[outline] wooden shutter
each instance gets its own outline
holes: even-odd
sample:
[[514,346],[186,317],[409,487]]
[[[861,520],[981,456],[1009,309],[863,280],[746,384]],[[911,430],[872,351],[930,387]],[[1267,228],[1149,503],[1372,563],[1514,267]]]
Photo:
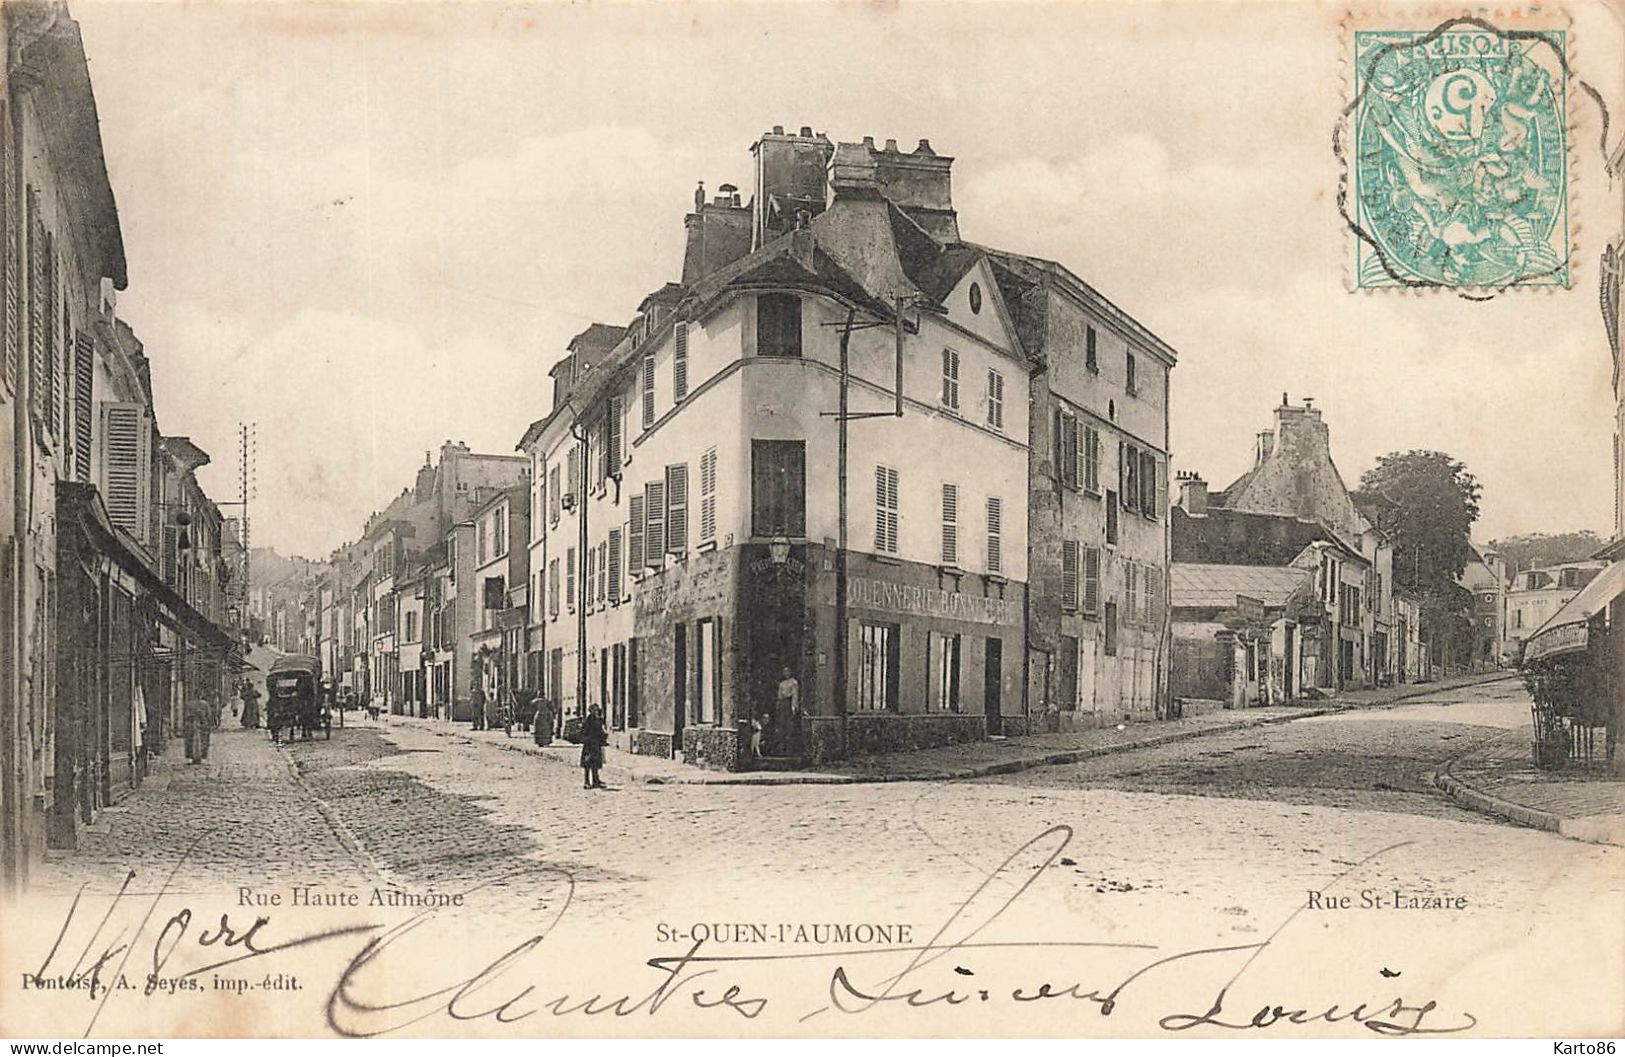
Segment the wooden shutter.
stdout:
[[1084,485],[1090,492],[1098,492],[1100,485],[1100,439],[1098,431],[1092,427],[1085,427],[1084,445],[1085,449],[1085,468]]
[[645,512],[645,504],[643,495],[632,495],[629,500],[629,521],[628,526],[629,548],[628,566],[631,571],[636,572],[645,566],[644,520]]
[[75,477],[82,482],[89,482],[92,468],[91,447],[93,440],[93,427],[94,345],[90,336],[81,331],[75,335],[74,388],[74,439]]
[[616,528],[609,531],[608,538],[608,591],[610,602],[618,604],[622,597],[622,531]]
[[1096,547],[1085,547],[1083,555],[1083,607],[1086,613],[1093,615],[1098,614],[1100,605],[1100,572],[1101,550]]
[[46,302],[46,233],[40,216],[38,190],[29,187],[27,198],[28,234],[29,350],[30,412],[38,418],[43,418],[47,369]]
[[663,568],[666,549],[666,501],[665,484],[662,480],[647,483],[645,490],[645,516],[646,524],[644,544],[646,566],[655,569]]
[[1004,380],[1002,375],[996,370],[990,369],[988,373],[988,424],[994,428],[1003,429],[1003,419]]
[[944,348],[942,356],[943,381],[942,386],[942,404],[951,409],[957,409],[959,405],[959,354],[951,348]]
[[655,356],[651,352],[644,355],[642,366],[642,390],[641,394],[642,406],[642,425],[645,430],[651,428],[655,420]]
[[558,523],[560,516],[560,503],[562,494],[560,482],[561,469],[556,463],[550,470],[548,496],[550,521],[554,526]]
[[568,611],[574,612],[577,604],[576,577],[577,553],[575,547],[567,549],[565,569],[565,604]]
[[987,497],[987,570],[992,573],[1002,572],[1002,501],[1000,497]]
[[700,541],[705,542],[714,541],[717,533],[717,467],[718,457],[716,448],[708,449],[702,456],[700,470],[701,482]]
[[1117,464],[1118,472],[1118,485],[1117,494],[1119,502],[1127,504],[1126,494],[1127,476],[1127,446],[1125,442],[1119,440],[1119,448]]
[[151,542],[146,538],[150,517],[150,495],[148,487],[152,458],[150,416],[141,403],[102,403],[102,429],[103,447],[101,491],[111,520],[142,542]]
[[878,552],[895,553],[898,548],[898,516],[897,512],[898,490],[898,475],[896,469],[876,465],[876,518],[875,547]]
[[3,372],[0,376],[7,394],[16,392],[21,319],[20,295],[21,277],[17,263],[17,255],[20,249],[21,227],[15,186],[12,177],[15,151],[13,128],[5,107],[0,107],[0,296],[3,300],[3,316],[0,320],[0,340],[3,344]]
[[942,486],[942,535],[941,558],[943,565],[958,565],[957,519],[958,509],[958,501],[957,484],[945,482]]
[[621,399],[618,395],[609,398],[606,420],[605,475],[617,474],[622,463],[622,451],[624,440],[622,433],[622,419]]
[[667,511],[666,532],[666,549],[669,554],[680,555],[686,553],[688,544],[688,464],[669,465],[666,470]]
[[596,571],[596,598],[600,609],[606,604],[608,592],[608,547],[607,542],[601,542],[597,548]]
[[547,606],[550,616],[558,617],[560,600],[559,559],[553,557],[548,564],[548,587]]
[[688,391],[688,332],[686,323],[680,322],[674,326],[674,352],[673,365],[674,401],[679,402],[685,398]]
[[166,584],[172,587],[176,585],[178,562],[178,528],[174,526],[163,526],[160,561],[161,576]]
[[56,309],[59,299],[60,281],[54,235],[47,233],[44,240],[45,254],[43,263],[45,287],[43,314],[45,337],[45,410],[44,423],[48,434],[53,441],[59,443],[63,437],[61,426],[62,386],[61,337]]
[[570,448],[567,458],[566,473],[567,479],[564,491],[565,498],[573,499],[577,495],[581,479],[581,447],[578,443]]
[[1141,495],[1141,511],[1154,519],[1159,513],[1156,505],[1158,490],[1157,486],[1158,474],[1155,454],[1150,451],[1142,451],[1141,456],[1140,481]]
[[1063,412],[1061,422],[1062,466],[1062,476],[1064,483],[1073,488],[1079,486],[1078,433],[1076,416],[1068,412]]
[[1137,623],[1139,610],[1138,591],[1138,565],[1133,562],[1124,562],[1124,591],[1125,603],[1123,608],[1122,617],[1123,622],[1127,624]]
[[1079,544],[1073,540],[1062,540],[1062,609],[1071,613],[1077,609],[1079,581]]

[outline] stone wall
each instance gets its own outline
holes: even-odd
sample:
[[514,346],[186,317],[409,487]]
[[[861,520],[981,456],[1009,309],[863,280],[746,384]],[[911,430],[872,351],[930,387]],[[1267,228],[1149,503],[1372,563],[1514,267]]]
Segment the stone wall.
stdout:
[[[868,713],[853,713],[846,718],[845,746],[848,756],[855,756],[908,751],[956,743],[980,740],[986,736],[986,718],[980,714],[941,713],[925,715],[903,715]],[[1013,721],[1025,721],[1025,716],[1005,717],[1006,726]]]
[[703,726],[686,728],[683,736],[683,759],[685,763],[714,770],[735,771],[741,767],[740,736],[738,729],[726,726]]

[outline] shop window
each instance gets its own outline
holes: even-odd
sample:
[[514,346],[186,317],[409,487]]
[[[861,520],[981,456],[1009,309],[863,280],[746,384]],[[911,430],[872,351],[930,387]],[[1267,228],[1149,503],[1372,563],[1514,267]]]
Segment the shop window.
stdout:
[[894,624],[863,622],[860,626],[860,650],[858,660],[858,692],[855,707],[860,710],[873,711],[897,711],[900,628]]
[[927,641],[927,669],[930,674],[931,684],[929,688],[928,708],[948,712],[960,712],[960,682],[961,636],[956,633],[931,632]]
[[695,706],[696,722],[703,724],[714,724],[720,722],[720,648],[719,621],[715,618],[704,618],[695,624],[696,649],[695,664]]

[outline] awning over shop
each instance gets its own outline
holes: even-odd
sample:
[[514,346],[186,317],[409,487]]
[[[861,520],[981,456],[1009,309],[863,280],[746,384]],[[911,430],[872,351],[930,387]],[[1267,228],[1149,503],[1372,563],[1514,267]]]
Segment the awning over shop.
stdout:
[[219,648],[229,654],[239,647],[236,639],[193,607],[127,546],[109,520],[99,492],[87,483],[57,482],[58,521],[78,525],[96,550],[124,570],[157,600],[167,621],[205,645]]
[[1525,643],[1524,660],[1526,664],[1585,649],[1588,644],[1588,622],[1625,591],[1625,561],[1616,561],[1601,572],[1533,634]]

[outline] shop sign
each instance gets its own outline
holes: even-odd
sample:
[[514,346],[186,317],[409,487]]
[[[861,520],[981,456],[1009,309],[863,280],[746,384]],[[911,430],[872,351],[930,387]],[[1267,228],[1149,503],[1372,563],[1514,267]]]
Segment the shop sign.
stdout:
[[938,588],[901,584],[853,576],[848,584],[848,604],[850,608],[865,609],[984,624],[1015,624],[1020,622],[1020,609],[1014,600],[952,592]]
[[1588,628],[1585,622],[1573,622],[1550,629],[1529,640],[1525,650],[1525,661],[1528,662],[1562,653],[1584,649],[1588,641]]

